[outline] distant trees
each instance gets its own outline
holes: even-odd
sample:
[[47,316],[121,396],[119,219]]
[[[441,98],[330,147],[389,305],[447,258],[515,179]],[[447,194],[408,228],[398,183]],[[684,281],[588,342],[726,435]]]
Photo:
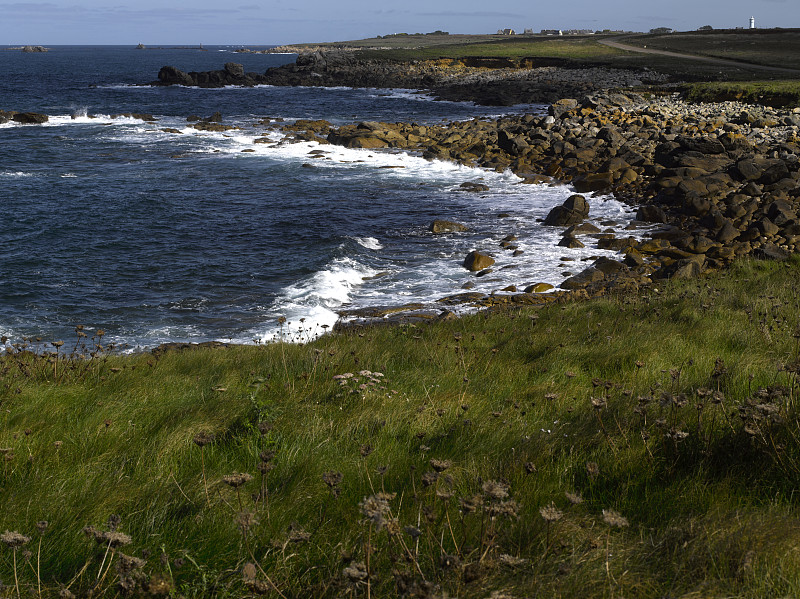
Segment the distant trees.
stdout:
[[710,25],[705,25],[698,28],[698,31],[709,31],[713,30],[713,27]]

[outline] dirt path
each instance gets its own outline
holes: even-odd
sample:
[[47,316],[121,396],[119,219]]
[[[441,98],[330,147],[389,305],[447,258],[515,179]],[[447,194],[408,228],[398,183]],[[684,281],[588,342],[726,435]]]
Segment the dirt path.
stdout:
[[800,70],[788,68],[754,64],[718,58],[694,55],[630,45],[618,41],[626,38],[614,38],[612,39],[597,39],[598,43],[611,47],[622,50],[639,53],[659,55],[677,58],[700,61],[709,63],[736,67],[747,70],[800,74]]

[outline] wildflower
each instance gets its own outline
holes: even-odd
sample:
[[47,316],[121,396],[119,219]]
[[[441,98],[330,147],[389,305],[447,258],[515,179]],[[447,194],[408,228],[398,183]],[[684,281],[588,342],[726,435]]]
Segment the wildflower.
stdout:
[[223,476],[222,481],[226,484],[234,488],[237,488],[243,485],[252,480],[253,476],[248,473],[234,473],[234,474]]
[[236,518],[236,522],[243,534],[247,534],[251,528],[252,528],[258,523],[254,513],[247,510],[245,510],[238,513]]
[[334,489],[342,482],[343,478],[343,473],[331,471],[323,473],[322,478],[323,481],[329,488]]
[[451,467],[452,463],[448,460],[439,460],[434,458],[430,460],[431,467],[437,472],[441,473]]
[[391,517],[391,509],[389,503],[396,495],[393,493],[388,493],[380,492],[372,496],[365,498],[359,505],[362,513],[368,521],[374,524],[380,529],[386,523],[386,519]]
[[497,558],[500,563],[507,566],[512,567],[516,567],[524,565],[528,563],[528,559],[521,558],[514,556],[506,554],[500,554]]
[[613,528],[620,528],[627,527],[629,524],[628,520],[617,512],[613,510],[609,509],[607,510],[605,509],[602,511],[603,519],[607,525]]
[[540,508],[540,514],[546,522],[554,522],[559,520],[563,517],[563,512],[557,508],[552,502],[550,505]]
[[491,516],[501,516],[509,518],[513,518],[517,517],[519,509],[519,504],[513,500],[509,500],[491,504],[486,507],[486,512]]
[[367,444],[364,444],[360,446],[360,453],[362,457],[366,457],[370,455],[374,450],[374,449],[371,445]]
[[354,562],[353,564],[343,569],[343,576],[352,584],[357,584],[367,579],[368,573],[365,564],[358,562]]
[[509,485],[502,482],[490,480],[483,483],[482,488],[484,494],[493,499],[499,500],[504,499],[508,496]]
[[426,487],[433,485],[438,479],[439,473],[435,471],[428,471],[423,474],[422,479],[422,484]]
[[573,505],[578,505],[584,502],[583,498],[576,494],[574,494],[570,492],[565,492],[565,496],[569,502]]
[[44,534],[45,531],[49,525],[50,524],[46,521],[40,521],[36,523],[37,530],[38,529],[40,533],[40,534]]
[[113,548],[116,548],[121,546],[130,544],[132,540],[130,536],[124,533],[113,531],[100,531],[94,530],[94,537],[97,543],[104,545],[106,544]]
[[10,548],[15,549],[22,546],[26,544],[30,541],[30,538],[15,531],[13,532],[5,531],[0,537],[0,541]]
[[197,446],[202,447],[209,444],[213,443],[215,439],[214,435],[205,431],[201,431],[201,432],[194,436],[193,441]]
[[607,405],[607,401],[603,398],[599,398],[591,397],[591,403],[593,408],[598,411],[604,409]]
[[598,464],[595,462],[587,462],[586,466],[586,470],[587,474],[591,479],[595,479],[599,474],[600,470]]
[[459,505],[460,509],[463,514],[473,513],[483,504],[483,500],[482,496],[478,495],[473,495],[472,497],[464,498],[465,497],[459,498]]

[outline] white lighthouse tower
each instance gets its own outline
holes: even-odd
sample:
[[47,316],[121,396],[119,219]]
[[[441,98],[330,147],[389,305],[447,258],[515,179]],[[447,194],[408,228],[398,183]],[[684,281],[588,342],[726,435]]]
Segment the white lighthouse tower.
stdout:
[[750,19],[749,24],[749,28],[751,29],[755,29],[755,20],[754,16],[751,16]]

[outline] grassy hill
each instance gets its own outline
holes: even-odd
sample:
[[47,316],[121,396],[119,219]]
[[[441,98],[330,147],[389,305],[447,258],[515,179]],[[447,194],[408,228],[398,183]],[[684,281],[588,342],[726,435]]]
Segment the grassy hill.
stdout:
[[724,274],[627,295],[511,312],[484,313],[422,326],[379,327],[329,335],[309,343],[220,348],[80,358],[103,341],[80,336],[39,355],[22,346],[0,359],[0,532],[0,596],[132,596],[237,597],[259,594],[277,597],[624,597],[782,597],[800,595],[797,496],[800,468],[797,374],[800,370],[800,259],[784,263],[743,261]]

